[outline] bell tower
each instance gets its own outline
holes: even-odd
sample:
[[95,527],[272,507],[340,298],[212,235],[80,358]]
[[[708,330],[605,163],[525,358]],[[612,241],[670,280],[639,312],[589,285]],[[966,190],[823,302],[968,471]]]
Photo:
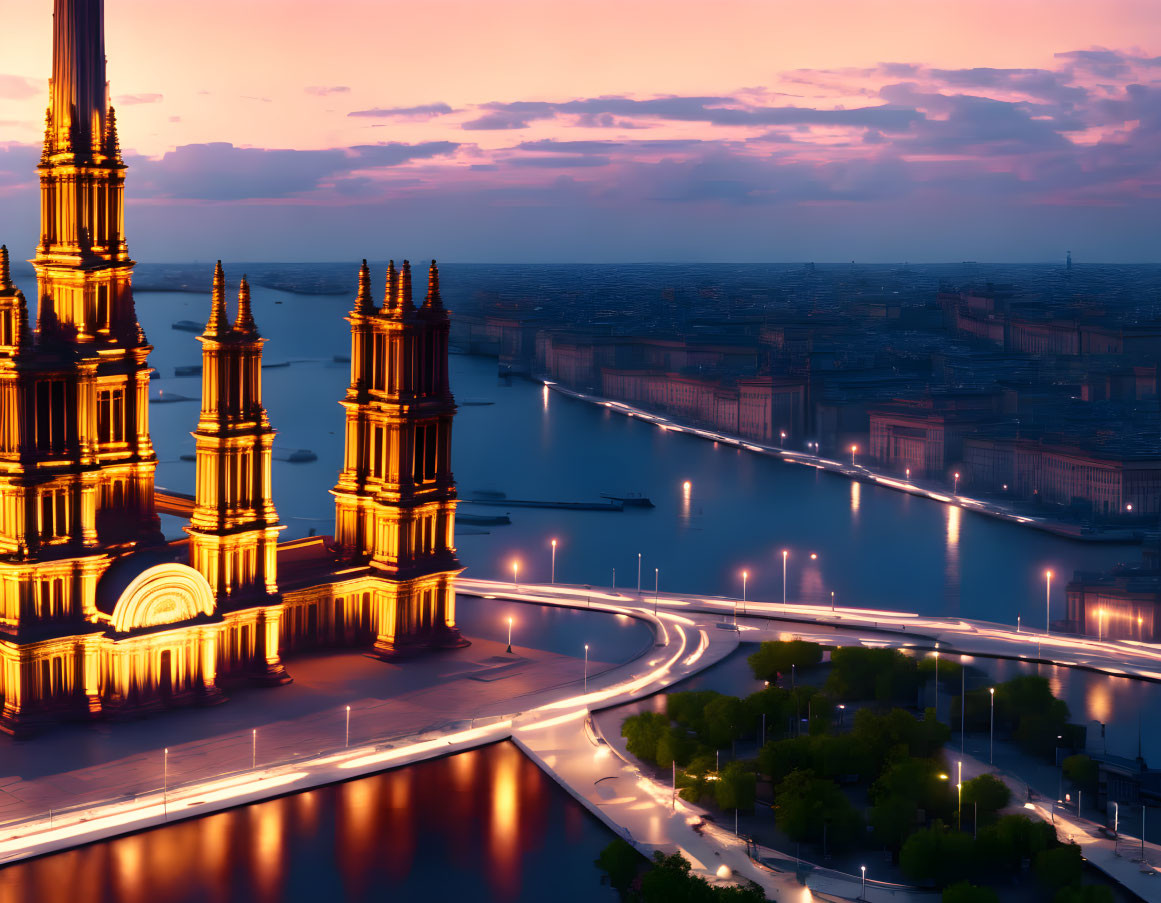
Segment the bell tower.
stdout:
[[188,528],[190,565],[206,578],[226,625],[219,636],[218,669],[224,675],[256,676],[281,682],[287,679],[279,657],[280,606],[276,582],[277,538],[282,529],[272,500],[271,483],[273,430],[262,402],[261,381],[262,340],[252,314],[249,284],[244,276],[239,287],[236,318],[232,324],[227,320],[224,275],[220,260],[214,271],[210,317],[203,335],[202,404],[195,436],[197,467],[195,505]]
[[376,580],[371,619],[377,630],[375,649],[382,657],[396,657],[422,646],[456,647],[466,645],[455,624],[454,577],[462,570],[453,547],[456,489],[450,465],[452,423],[456,408],[448,380],[447,358],[450,323],[440,295],[438,266],[432,261],[428,275],[428,292],[420,308],[413,303],[411,265],[405,260],[401,270],[389,263],[384,304],[377,309],[371,295],[369,270],[365,260],[360,270],[358,295],[349,317],[352,340],[350,385],[343,403],[346,412],[345,463],[336,488],[336,544],[341,556],[353,564],[366,564]]

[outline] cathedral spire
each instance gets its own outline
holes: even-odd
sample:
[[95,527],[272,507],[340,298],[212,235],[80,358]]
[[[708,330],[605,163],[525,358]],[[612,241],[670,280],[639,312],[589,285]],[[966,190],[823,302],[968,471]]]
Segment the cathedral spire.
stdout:
[[395,310],[397,302],[397,298],[399,275],[392,258],[389,262],[387,271],[384,307],[386,312],[391,312]]
[[235,330],[247,336],[256,337],[258,333],[255,321],[252,314],[250,288],[248,281],[245,275],[241,279],[239,289],[237,314],[234,326]]
[[397,309],[399,314],[404,314],[414,310],[414,306],[412,292],[412,281],[411,270],[409,260],[404,260],[401,274],[399,279]]
[[83,157],[98,149],[103,138],[107,105],[106,60],[104,42],[104,0],[54,0],[53,69],[50,83],[52,151],[68,151]]
[[225,290],[225,276],[220,259],[216,264],[213,277],[210,317],[205,330],[204,336],[211,338],[217,338],[226,334],[230,328],[226,313]]
[[109,106],[108,113],[102,144],[102,151],[105,156],[116,162],[122,162],[122,157],[116,122],[115,107]]
[[436,260],[432,259],[429,269],[428,280],[428,288],[423,307],[429,309],[442,309],[442,302],[439,285],[439,275]]
[[355,303],[355,312],[361,314],[370,313],[375,309],[370,286],[370,273],[367,260],[363,259],[359,272],[357,297]]
[[10,265],[9,252],[6,245],[0,245],[0,292],[4,292],[12,288],[12,284],[10,272]]

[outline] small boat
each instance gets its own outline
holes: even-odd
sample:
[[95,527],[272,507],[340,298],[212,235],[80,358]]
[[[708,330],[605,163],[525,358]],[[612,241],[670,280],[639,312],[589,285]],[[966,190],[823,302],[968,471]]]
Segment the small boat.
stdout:
[[332,359],[333,363],[350,363],[352,359],[348,356],[344,355],[334,355]]
[[310,450],[306,449],[299,449],[292,452],[287,456],[286,461],[290,463],[305,463],[312,462],[317,460],[317,454]]
[[149,404],[165,404],[195,401],[198,399],[177,393],[171,392],[168,395],[162,392],[157,396],[149,399]]
[[511,524],[511,519],[507,514],[490,516],[486,515],[462,514],[457,513],[456,517],[457,523],[466,525],[479,526],[492,526],[507,525]]
[[196,462],[196,454],[181,454],[178,458],[182,461],[192,462]]
[[189,320],[180,320],[172,323],[171,328],[175,330],[184,331],[194,333],[201,333],[205,328],[204,324]]
[[485,400],[464,400],[457,402],[459,406],[489,406],[494,404],[496,402]]
[[200,375],[202,372],[202,365],[197,365],[178,366],[174,368],[175,377],[183,377]]
[[284,362],[266,363],[261,364],[262,369],[285,368],[290,366],[289,360]]
[[602,493],[600,497],[619,502],[626,507],[654,508],[654,504],[649,498],[640,493],[631,493],[624,495],[618,495]]

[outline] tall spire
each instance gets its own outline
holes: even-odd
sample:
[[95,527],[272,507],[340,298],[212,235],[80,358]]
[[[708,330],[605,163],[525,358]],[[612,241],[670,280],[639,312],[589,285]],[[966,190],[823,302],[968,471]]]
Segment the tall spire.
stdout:
[[400,275],[399,282],[397,300],[398,313],[403,314],[414,310],[412,291],[412,281],[411,270],[409,260],[404,260],[402,271]]
[[370,313],[375,309],[371,293],[370,282],[370,272],[366,259],[363,259],[359,272],[358,283],[358,291],[355,303],[355,313]]
[[204,335],[210,338],[215,338],[225,335],[230,328],[226,313],[225,290],[225,276],[220,259],[216,264],[213,277],[210,317]]
[[386,286],[384,302],[384,309],[388,312],[395,310],[397,302],[397,294],[398,290],[399,274],[392,258],[389,262],[386,279]]
[[110,106],[108,112],[102,144],[102,153],[107,157],[117,162],[121,162],[122,158],[116,122],[116,116],[114,107]]
[[12,284],[10,272],[10,266],[9,253],[6,245],[0,245],[0,292],[12,289]]
[[424,304],[424,308],[433,309],[438,309],[442,308],[442,301],[439,286],[439,275],[436,260],[432,259],[429,269],[428,280],[428,289]]
[[255,321],[252,314],[250,288],[248,281],[245,275],[241,279],[239,289],[237,314],[234,325],[235,330],[249,336],[256,337],[258,333]]
[[103,140],[107,101],[106,62],[104,42],[104,0],[54,0],[53,69],[50,85],[52,145],[54,151],[69,151],[86,158]]

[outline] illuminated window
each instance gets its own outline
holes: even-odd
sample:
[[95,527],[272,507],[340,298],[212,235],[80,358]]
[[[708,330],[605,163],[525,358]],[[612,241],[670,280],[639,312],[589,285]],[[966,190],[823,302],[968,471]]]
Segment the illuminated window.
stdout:
[[97,438],[99,443],[120,442],[125,441],[125,394],[122,388],[99,391],[97,397]]

